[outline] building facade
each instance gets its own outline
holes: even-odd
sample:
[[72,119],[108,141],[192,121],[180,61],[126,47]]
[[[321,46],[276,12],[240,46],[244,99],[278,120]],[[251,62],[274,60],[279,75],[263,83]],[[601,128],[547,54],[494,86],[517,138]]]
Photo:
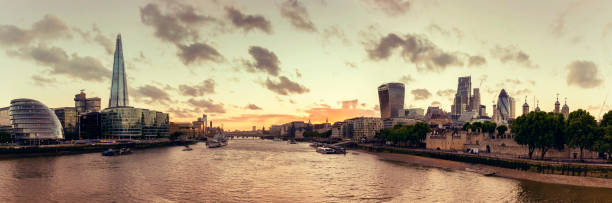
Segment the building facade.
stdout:
[[11,124],[15,138],[18,142],[25,143],[32,143],[64,139],[64,135],[62,131],[62,125],[54,112],[46,106],[38,101],[31,99],[15,99],[11,101],[9,113]]
[[456,92],[453,105],[451,107],[451,114],[455,115],[459,115],[466,111],[468,111],[471,109],[470,102],[471,97],[472,99],[471,90],[472,92],[471,85],[471,76],[468,76],[464,77],[459,77],[458,80],[457,92]]
[[359,117],[355,118],[344,120],[344,124],[348,127],[342,130],[346,133],[350,133],[350,136],[347,136],[358,142],[367,142],[373,140],[377,132],[383,129],[383,122],[381,118],[369,117]]
[[79,137],[77,136],[73,136],[78,134],[77,133],[78,125],[77,126],[78,118],[76,108],[70,107],[64,107],[62,108],[57,108],[53,109],[61,124],[63,128],[64,135],[66,136],[66,139],[75,139]]
[[104,138],[102,137],[101,128],[101,116],[100,112],[92,112],[82,115],[79,116],[79,125],[78,132],[81,139],[95,139]]
[[101,108],[101,99],[97,97],[89,98],[87,98],[85,93],[83,92],[85,91],[82,91],[78,94],[76,94],[74,100],[75,104],[75,108],[78,115],[83,115],[92,112],[100,112]]
[[389,83],[378,86],[379,105],[381,113],[381,118],[385,119],[386,118],[395,118],[399,117],[399,110],[404,109],[404,99],[405,89],[404,84],[400,83]]
[[500,122],[507,121],[509,120],[510,116],[511,109],[510,102],[511,104],[510,98],[505,89],[502,89],[498,97],[497,106],[496,104],[497,111],[495,116],[497,117]]
[[109,108],[116,107],[120,107],[129,106],[128,90],[124,62],[121,35],[119,34],[116,40],[116,49],[114,55],[113,71],[111,88],[111,92],[109,102]]
[[144,138],[165,137],[169,136],[169,116],[165,113],[144,109],[129,107],[116,107],[114,108],[110,108],[104,109],[101,113],[101,126],[102,136],[107,138],[132,139]]

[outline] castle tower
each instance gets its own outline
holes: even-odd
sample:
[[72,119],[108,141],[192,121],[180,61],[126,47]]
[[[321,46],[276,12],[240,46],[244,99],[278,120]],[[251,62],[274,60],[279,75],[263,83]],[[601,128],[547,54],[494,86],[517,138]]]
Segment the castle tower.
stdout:
[[523,115],[527,115],[529,112],[529,105],[527,103],[527,97],[525,97],[525,103],[524,103],[522,108],[523,112]]
[[557,97],[556,101],[554,105],[555,105],[554,109],[554,113],[556,113],[556,114],[560,113],[560,104],[558,98],[559,94],[557,92]]
[[535,112],[539,112],[540,111],[539,104],[539,99],[536,104],[537,105],[535,109]]
[[565,98],[565,103],[561,110],[561,112],[563,115],[565,119],[567,119],[569,115],[570,111],[568,106],[567,103],[567,98]]

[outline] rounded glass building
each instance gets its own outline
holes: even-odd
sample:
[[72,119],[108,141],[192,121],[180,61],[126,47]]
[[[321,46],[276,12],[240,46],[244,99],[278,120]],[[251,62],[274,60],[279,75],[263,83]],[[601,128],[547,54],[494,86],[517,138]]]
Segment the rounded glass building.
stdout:
[[9,109],[9,115],[16,141],[31,142],[37,140],[54,140],[63,139],[64,137],[62,130],[62,125],[54,112],[46,106],[38,101],[31,99],[15,99],[11,101],[11,105]]

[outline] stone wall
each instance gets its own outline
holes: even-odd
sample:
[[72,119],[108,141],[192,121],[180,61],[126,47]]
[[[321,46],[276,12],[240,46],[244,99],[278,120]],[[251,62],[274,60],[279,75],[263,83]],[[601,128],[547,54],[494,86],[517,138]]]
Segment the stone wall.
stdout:
[[[481,153],[487,153],[496,154],[501,156],[522,157],[528,156],[528,147],[525,145],[520,145],[515,142],[510,134],[506,134],[506,138],[497,138],[493,139],[486,133],[473,133],[470,131],[454,131],[448,130],[433,132],[428,134],[425,141],[427,149],[451,151],[465,151],[470,148],[478,148]],[[545,158],[550,159],[579,159],[580,153],[579,149],[570,148],[566,146],[563,150],[551,149],[546,152]],[[583,158],[588,159],[593,159],[598,158],[598,153],[587,150],[583,150]],[[540,149],[535,149],[533,156],[536,157],[540,157]]]

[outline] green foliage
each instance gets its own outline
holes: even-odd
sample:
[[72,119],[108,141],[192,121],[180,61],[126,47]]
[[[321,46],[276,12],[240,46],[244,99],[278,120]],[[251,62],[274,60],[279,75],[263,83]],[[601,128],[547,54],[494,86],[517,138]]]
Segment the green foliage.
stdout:
[[398,125],[391,129],[383,129],[376,133],[376,138],[384,142],[389,141],[393,143],[409,143],[413,145],[417,145],[421,143],[426,139],[426,134],[431,131],[430,127],[427,123],[419,122],[413,125],[404,126]]
[[464,124],[462,129],[465,131],[467,131],[467,130],[472,128],[470,123],[466,123]]
[[599,137],[595,142],[593,148],[595,150],[602,153],[607,153],[608,157],[608,159],[611,157],[612,153],[612,111],[608,111],[607,113],[603,115],[602,119],[600,122],[599,127],[600,125],[599,132]]
[[13,141],[11,134],[5,131],[0,131],[0,143],[8,143]]
[[498,133],[499,138],[500,137],[503,136],[508,129],[507,126],[503,125],[501,125],[496,128],[496,129]]
[[603,115],[602,120],[600,122],[600,127],[603,127],[612,126],[612,110],[609,111]]
[[310,131],[305,131],[303,134],[304,138],[329,138],[331,135],[331,130],[321,133],[320,133],[316,131],[308,130]]
[[[514,138],[517,143],[523,145],[527,145],[529,150],[529,158],[532,158],[533,153],[536,148],[541,149],[541,158],[543,158],[548,150],[552,147],[562,149],[565,143],[565,127],[563,117],[562,115],[558,114],[542,112],[530,112],[529,114],[520,116],[514,120],[511,126],[511,131],[514,135]],[[498,127],[498,132],[505,131],[503,128]]]
[[601,132],[598,128],[597,124],[594,117],[590,115],[587,111],[580,109],[569,114],[568,119],[566,123],[568,139],[568,145],[571,147],[576,147],[580,148],[580,159],[582,160],[583,156],[582,152],[584,148],[585,149],[592,149],[596,142],[599,138],[599,132]]
[[489,133],[489,135],[491,135],[495,132],[497,125],[498,124],[489,121],[485,121],[484,123],[483,121],[482,128],[483,132]]

